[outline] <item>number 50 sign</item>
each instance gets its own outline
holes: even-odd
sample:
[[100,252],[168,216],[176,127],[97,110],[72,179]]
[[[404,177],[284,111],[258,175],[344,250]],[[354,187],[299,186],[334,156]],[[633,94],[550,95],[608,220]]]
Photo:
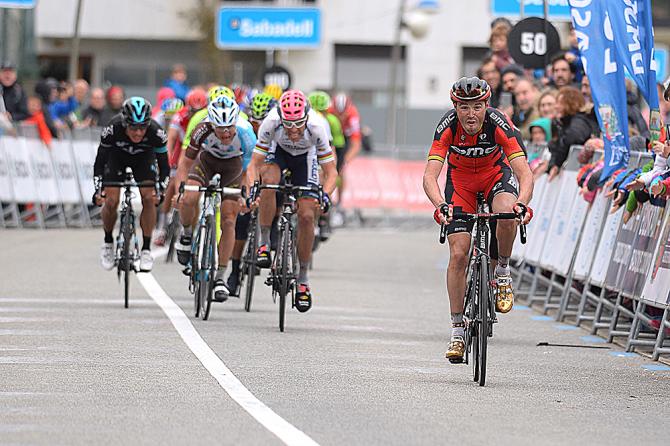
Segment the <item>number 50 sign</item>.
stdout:
[[510,32],[508,39],[508,45],[510,53],[516,62],[527,68],[535,69],[544,67],[548,59],[560,50],[560,39],[556,28],[550,23],[541,18],[533,17],[522,20],[516,24]]

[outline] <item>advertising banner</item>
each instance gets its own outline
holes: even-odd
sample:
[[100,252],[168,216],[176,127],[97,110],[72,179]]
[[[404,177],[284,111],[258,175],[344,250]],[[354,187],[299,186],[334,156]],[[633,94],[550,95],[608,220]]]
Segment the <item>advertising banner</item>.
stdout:
[[609,206],[610,202],[600,190],[596,196],[587,216],[585,225],[574,266],[573,277],[580,280],[586,279],[591,271],[594,258]]
[[665,306],[670,305],[670,208],[666,213],[663,223],[656,251],[653,260],[653,264],[647,276],[642,295],[642,299],[658,305]]
[[597,286],[603,286],[609,267],[611,257],[617,240],[617,232],[621,224],[623,214],[623,210],[619,209],[616,213],[607,215],[606,221],[602,231],[602,235],[595,255],[590,277],[591,283]]

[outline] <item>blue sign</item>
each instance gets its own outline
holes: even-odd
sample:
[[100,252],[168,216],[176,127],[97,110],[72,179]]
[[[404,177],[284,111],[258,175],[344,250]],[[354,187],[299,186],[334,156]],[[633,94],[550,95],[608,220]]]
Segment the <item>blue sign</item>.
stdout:
[[654,50],[654,60],[656,63],[656,81],[660,83],[664,83],[667,76],[668,64],[668,49],[656,47]]
[[320,46],[321,36],[321,16],[319,8],[237,8],[221,7],[217,17],[216,43],[219,48],[262,48],[266,49],[275,48],[281,49],[296,48],[314,48]]
[[36,6],[37,0],[0,0],[0,8],[18,8],[31,9]]
[[[491,12],[493,16],[519,17],[521,10],[521,0],[491,0]],[[555,20],[558,19],[570,20],[570,8],[568,0],[546,0],[548,4],[548,17]],[[535,16],[540,17],[544,16],[544,0],[524,0],[524,17]]]

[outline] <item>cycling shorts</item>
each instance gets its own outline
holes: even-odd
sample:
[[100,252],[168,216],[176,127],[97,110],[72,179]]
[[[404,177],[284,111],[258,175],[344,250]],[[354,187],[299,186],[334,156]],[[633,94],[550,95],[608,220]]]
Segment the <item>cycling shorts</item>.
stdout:
[[[218,158],[206,151],[201,150],[198,154],[189,172],[188,178],[196,181],[202,186],[207,185],[214,175],[218,173],[221,177],[221,186],[235,188],[239,187],[242,176],[242,157],[227,158],[227,159]],[[235,198],[235,195],[229,198]]]
[[[268,153],[265,160],[265,164],[276,164],[282,172],[286,169],[290,170],[291,174],[291,184],[298,186],[319,185],[318,166],[317,157],[315,151],[311,151],[301,155],[294,156],[284,151],[278,144],[274,150]],[[303,192],[298,195],[301,197],[310,197],[318,199],[318,194],[311,192]]]
[[[488,204],[491,208],[494,197],[500,193],[506,192],[518,197],[518,185],[510,166],[501,159],[490,169],[473,173],[458,170],[449,166],[447,173],[445,189],[445,202],[452,204],[455,212],[473,213],[477,212],[477,193],[482,192]],[[471,232],[475,221],[468,222],[458,219],[454,219],[447,227],[447,233]]]
[[125,180],[125,173],[126,167],[131,167],[135,181],[139,183],[147,181],[155,182],[157,178],[157,174],[156,157],[154,151],[147,151],[133,154],[120,150],[111,150],[108,155],[103,176],[103,181],[116,182],[121,182]]

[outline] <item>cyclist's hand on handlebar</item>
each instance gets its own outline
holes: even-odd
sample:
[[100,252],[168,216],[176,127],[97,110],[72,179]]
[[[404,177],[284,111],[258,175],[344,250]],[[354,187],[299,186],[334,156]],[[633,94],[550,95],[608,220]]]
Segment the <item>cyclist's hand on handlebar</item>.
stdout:
[[532,219],[533,215],[533,211],[531,207],[521,202],[518,202],[514,205],[513,210],[519,217],[520,222],[525,225],[529,223]]
[[100,189],[96,189],[96,190],[93,195],[92,200],[93,205],[97,206],[101,206],[104,204],[105,200],[105,196]]
[[446,225],[450,223],[453,218],[453,205],[445,203],[442,203],[435,209],[433,217],[437,224],[443,225],[442,224]]

